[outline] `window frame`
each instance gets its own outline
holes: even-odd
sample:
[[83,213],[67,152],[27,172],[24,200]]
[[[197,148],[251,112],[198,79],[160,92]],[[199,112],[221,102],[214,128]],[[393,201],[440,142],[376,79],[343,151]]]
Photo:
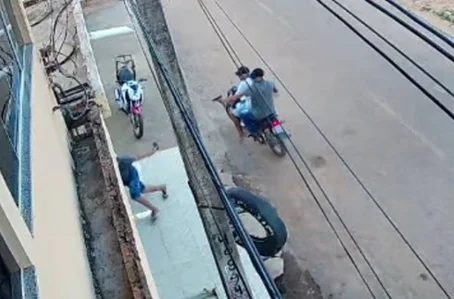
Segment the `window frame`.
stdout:
[[[27,255],[32,252],[30,247],[33,237],[33,207],[31,169],[31,97],[33,62],[35,51],[33,43],[24,41],[22,36],[15,36],[21,30],[16,30],[18,17],[27,23],[26,15],[17,15],[11,11],[10,4],[4,1],[16,1],[14,0],[0,0],[0,21],[4,28],[7,39],[13,53],[12,61],[13,69],[11,88],[12,95],[7,128],[17,162],[17,166],[14,170],[15,183],[12,190],[4,183],[12,196],[15,192],[15,197],[7,199],[11,205],[10,209],[15,216],[16,224],[20,222],[18,226],[22,228],[22,233],[10,232],[9,236],[16,240],[23,240],[25,233],[28,247],[23,253]],[[29,263],[22,264],[17,271],[11,272],[12,298],[17,299],[35,299],[39,297],[36,271],[33,260],[31,258]],[[18,3],[19,7],[24,4]]]

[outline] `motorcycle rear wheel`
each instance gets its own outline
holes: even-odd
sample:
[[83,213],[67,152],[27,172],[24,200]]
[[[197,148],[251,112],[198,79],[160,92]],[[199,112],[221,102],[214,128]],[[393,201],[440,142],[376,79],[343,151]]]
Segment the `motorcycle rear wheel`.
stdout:
[[268,131],[264,133],[266,143],[271,150],[275,155],[279,157],[283,157],[286,155],[287,151],[286,147],[283,140],[278,136],[274,134]]
[[141,139],[143,136],[144,132],[144,128],[142,115],[138,114],[133,114],[132,117],[133,134],[137,139]]

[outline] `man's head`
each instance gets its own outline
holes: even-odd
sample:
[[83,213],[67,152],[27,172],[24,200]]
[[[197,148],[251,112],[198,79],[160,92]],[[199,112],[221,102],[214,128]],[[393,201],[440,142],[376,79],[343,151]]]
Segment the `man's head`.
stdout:
[[263,69],[259,68],[257,68],[253,70],[250,76],[253,80],[260,81],[262,81],[264,76],[264,72]]
[[241,80],[245,80],[250,75],[250,71],[248,67],[244,66],[240,66],[235,73],[239,78]]

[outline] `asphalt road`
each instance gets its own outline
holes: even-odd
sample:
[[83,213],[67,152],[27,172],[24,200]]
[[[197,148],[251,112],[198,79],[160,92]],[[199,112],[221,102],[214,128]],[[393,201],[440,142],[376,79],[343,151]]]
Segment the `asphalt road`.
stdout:
[[[218,0],[246,36],[291,91],[297,101],[313,119],[383,208],[450,295],[454,295],[454,286],[450,283],[454,278],[454,224],[450,216],[454,204],[450,197],[454,175],[454,138],[449,132],[454,124],[444,113],[369,47],[313,0],[302,1],[292,0]],[[195,0],[163,0],[172,36],[204,139],[220,171],[245,174],[273,201],[289,227],[290,239],[287,249],[294,257],[294,266],[309,270],[321,288],[325,298],[373,298],[288,157],[284,159],[275,158],[268,149],[250,141],[239,145],[233,127],[219,106],[210,102],[211,98],[224,93],[236,80],[233,66]],[[296,146],[308,163],[329,198],[392,298],[446,298],[432,278],[380,211],[279,83],[280,94],[276,101],[278,110]],[[131,52],[131,45],[136,45],[132,53],[138,62],[138,72],[151,80],[145,85],[149,101],[145,103],[145,137],[140,143],[134,140],[127,118],[117,112],[107,121],[118,152],[144,152],[155,139],[165,148],[175,145],[171,129],[148,71],[145,59],[133,35],[126,35],[92,43],[106,91],[114,94],[113,55]],[[454,90],[451,63],[422,42],[363,2],[355,0],[341,0]],[[313,180],[309,178],[309,183],[363,276],[377,298],[388,298]],[[243,38],[210,0],[205,0],[216,19],[246,65],[263,67],[271,80],[275,79]],[[102,12],[86,16],[90,31],[130,24],[120,3],[113,1],[111,7]],[[445,104],[454,108],[453,100],[390,49],[365,30],[366,34]],[[309,177],[294,149],[290,149],[305,176]]]
[[[327,136],[449,293],[453,296],[454,227],[450,215],[454,208],[451,196],[453,173],[453,157],[454,137],[448,133],[454,123],[401,75],[315,1],[218,0],[226,11],[291,91],[297,100]],[[282,160],[273,157],[268,150],[250,142],[239,146],[232,127],[219,107],[209,102],[210,98],[225,92],[236,79],[233,75],[234,68],[195,0],[172,0],[165,4],[169,24],[206,142],[220,163],[227,161],[233,172],[245,173],[272,199],[290,228],[290,248],[302,267],[309,269],[326,297],[332,294],[332,298],[371,298],[370,294],[304,185],[289,158]],[[309,162],[318,180],[391,296],[395,298],[445,298],[436,284],[379,210],[284,90],[280,86],[281,94],[276,101],[278,109],[299,151]],[[449,61],[403,29],[361,1],[343,0],[347,5],[452,88],[452,68]],[[268,72],[270,79],[274,79],[245,41],[211,1],[207,0],[207,4],[244,63],[250,67],[261,66]],[[387,298],[377,282],[313,181],[308,180],[377,298]],[[453,100],[382,43],[377,44],[450,108]],[[374,42],[379,41],[368,33]]]

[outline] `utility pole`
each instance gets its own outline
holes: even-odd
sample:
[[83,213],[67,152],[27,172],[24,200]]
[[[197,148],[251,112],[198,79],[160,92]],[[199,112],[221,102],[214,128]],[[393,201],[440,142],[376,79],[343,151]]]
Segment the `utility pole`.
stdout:
[[160,87],[161,95],[169,116],[186,170],[191,188],[198,207],[203,224],[228,298],[243,299],[253,299],[240,259],[233,236],[229,219],[223,207],[223,203],[218,191],[211,177],[203,158],[179,108],[175,101],[172,87],[169,84],[169,76],[181,97],[184,107],[188,112],[193,123],[197,124],[192,108],[189,96],[167,25],[160,0],[130,0],[129,5],[126,1],[127,8],[132,11],[143,34],[152,58],[157,75],[157,83]]

